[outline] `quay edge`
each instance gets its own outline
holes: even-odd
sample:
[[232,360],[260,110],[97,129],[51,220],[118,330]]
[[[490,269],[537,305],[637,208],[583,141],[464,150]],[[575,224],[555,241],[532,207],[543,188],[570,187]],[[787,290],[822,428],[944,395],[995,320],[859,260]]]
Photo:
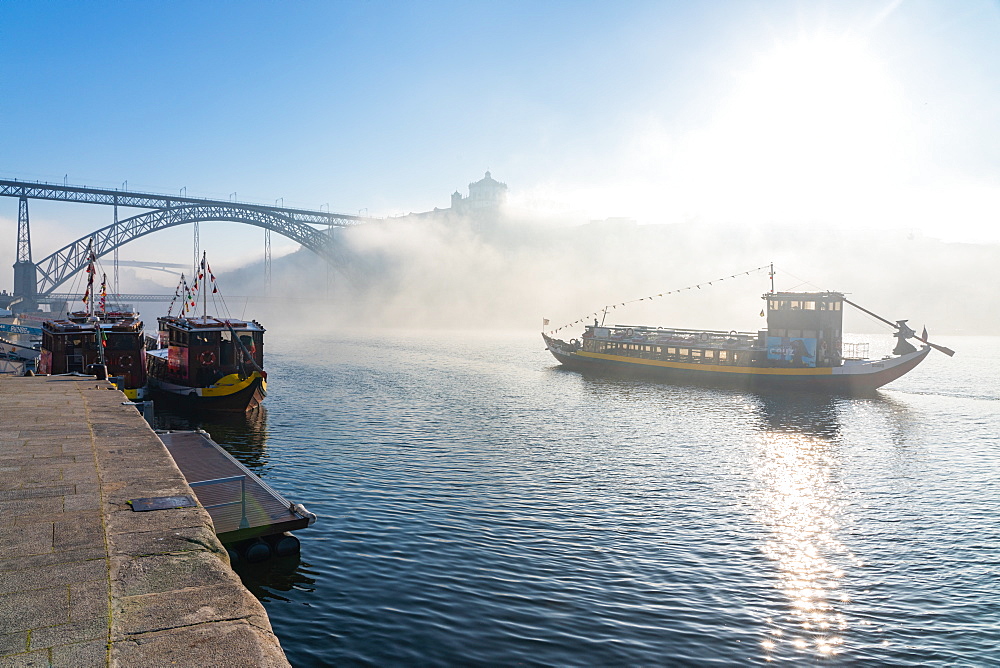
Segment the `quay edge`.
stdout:
[[164,446],[137,411],[107,382],[88,377],[51,376],[23,377],[0,375],[0,465],[5,471],[0,486],[0,663],[83,667],[92,666],[210,665],[289,666],[262,605],[244,586],[232,569],[206,510],[197,506],[135,513],[128,501],[135,499],[187,495],[196,498]]

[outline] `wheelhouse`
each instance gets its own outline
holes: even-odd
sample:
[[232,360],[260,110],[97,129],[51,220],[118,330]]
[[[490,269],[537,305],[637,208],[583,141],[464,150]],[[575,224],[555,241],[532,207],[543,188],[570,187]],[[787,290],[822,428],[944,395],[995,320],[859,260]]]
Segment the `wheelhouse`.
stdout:
[[165,365],[165,368],[149,369],[152,375],[171,382],[190,383],[203,388],[230,374],[236,374],[242,377],[248,376],[255,368],[263,368],[263,340],[264,328],[255,321],[223,320],[212,317],[195,318],[175,317],[158,317],[159,345],[168,349],[166,359],[150,356],[151,365]]
[[836,292],[802,293],[778,292],[765,294],[763,298],[767,303],[767,318],[768,326],[766,338],[767,358],[771,366],[828,367],[841,365],[843,357],[842,335],[844,294]]

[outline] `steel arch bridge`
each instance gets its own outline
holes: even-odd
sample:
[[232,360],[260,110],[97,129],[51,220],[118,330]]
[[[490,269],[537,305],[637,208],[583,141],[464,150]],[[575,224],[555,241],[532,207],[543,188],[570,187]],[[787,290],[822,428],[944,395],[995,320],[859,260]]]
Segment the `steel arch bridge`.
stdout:
[[[55,288],[87,265],[87,247],[93,238],[95,255],[101,256],[151,232],[182,224],[206,221],[223,221],[250,224],[285,236],[318,254],[333,265],[340,265],[342,260],[329,233],[334,227],[346,227],[376,220],[372,218],[320,211],[190,197],[58,184],[0,179],[0,197],[19,198],[17,258],[14,268],[14,300],[32,304],[37,298],[52,295]],[[114,206],[115,222],[67,245],[37,263],[32,260],[27,202],[31,199],[83,203]],[[117,217],[117,207],[132,207],[152,210],[120,221]],[[269,249],[264,260],[269,263]]]
[[331,245],[329,233],[325,230],[320,230],[265,207],[219,203],[210,205],[198,204],[159,209],[127,218],[100,229],[67,245],[36,263],[38,273],[37,288],[39,296],[45,296],[88,265],[88,250],[92,240],[95,257],[100,257],[129,242],[153,232],[183,224],[207,221],[219,221],[243,223],[271,230],[297,242],[334,264],[339,258]]

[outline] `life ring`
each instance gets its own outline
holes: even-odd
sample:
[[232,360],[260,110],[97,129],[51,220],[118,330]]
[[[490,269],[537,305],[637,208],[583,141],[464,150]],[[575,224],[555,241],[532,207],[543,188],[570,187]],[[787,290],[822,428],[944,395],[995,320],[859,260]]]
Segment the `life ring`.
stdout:
[[625,332],[626,336],[628,337],[632,337],[634,334],[634,332],[632,328],[627,328]]
[[125,355],[119,358],[118,363],[120,366],[129,367],[133,364],[133,359],[131,355]]
[[216,359],[215,353],[211,351],[205,351],[200,354],[199,359],[202,365],[207,366],[213,365],[215,363]]

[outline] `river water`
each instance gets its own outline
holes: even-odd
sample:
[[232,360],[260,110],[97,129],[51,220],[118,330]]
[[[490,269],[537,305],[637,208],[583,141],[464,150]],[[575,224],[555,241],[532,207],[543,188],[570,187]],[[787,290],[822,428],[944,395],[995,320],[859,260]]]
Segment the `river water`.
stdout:
[[[767,394],[587,377],[558,368],[536,333],[407,333],[292,335],[270,332],[267,347],[269,394],[263,410],[242,418],[206,418],[201,426],[270,484],[321,517],[313,527],[300,531],[302,557],[240,571],[263,604],[293,666],[360,665],[742,665],[778,662],[812,665],[1000,665],[1000,338],[953,337],[938,341],[959,351],[953,359],[934,352],[919,368],[869,399]],[[189,426],[164,414],[173,427]]]

